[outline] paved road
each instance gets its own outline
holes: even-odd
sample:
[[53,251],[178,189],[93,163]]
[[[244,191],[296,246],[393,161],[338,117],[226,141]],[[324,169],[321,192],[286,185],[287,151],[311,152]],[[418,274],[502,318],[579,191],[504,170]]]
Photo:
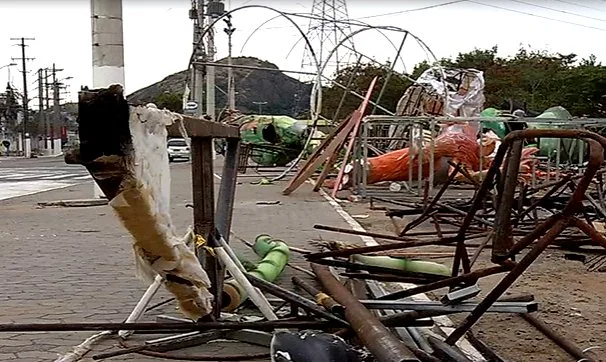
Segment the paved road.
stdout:
[[87,181],[92,179],[84,167],[77,165],[69,165],[65,164],[62,157],[53,157],[51,158],[27,159],[4,159],[0,158],[0,200],[8,199],[66,187]]

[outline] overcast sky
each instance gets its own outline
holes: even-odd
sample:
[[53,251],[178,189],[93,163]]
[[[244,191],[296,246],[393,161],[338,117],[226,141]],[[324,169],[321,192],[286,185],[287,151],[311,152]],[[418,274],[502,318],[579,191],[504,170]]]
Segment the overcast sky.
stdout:
[[[348,0],[349,17],[375,25],[391,25],[406,29],[423,41],[438,58],[451,56],[477,48],[489,48],[498,44],[500,55],[513,55],[521,45],[562,53],[574,53],[583,58],[595,53],[599,61],[606,62],[606,50],[601,40],[606,34],[606,0],[485,0],[469,1],[435,0]],[[61,69],[60,78],[74,77],[66,82],[70,87],[70,99],[75,100],[81,85],[88,85],[92,82],[90,5],[89,0],[0,0],[0,67],[11,62],[11,57],[20,57],[20,49],[10,37],[28,37],[36,39],[28,42],[27,56],[37,58],[27,62],[30,93],[35,96],[36,70],[56,64]],[[188,17],[189,0],[123,0],[126,87],[127,94],[153,83],[175,72],[186,69],[192,48],[192,24]],[[258,57],[272,62],[284,69],[300,70],[305,52],[297,29],[283,18],[274,19],[252,34],[259,25],[275,16],[270,10],[246,9],[234,13],[233,54]],[[353,38],[356,49],[379,62],[393,61],[398,46],[402,40],[402,34],[397,32],[365,32]],[[232,9],[245,5],[267,5],[284,11],[301,13],[310,12],[314,0],[226,0],[226,7]],[[403,64],[399,62],[397,70],[411,69],[418,61],[432,58],[409,36],[404,43]],[[3,89],[8,78],[17,88],[22,89],[21,64],[17,67],[0,69],[0,83]],[[217,30],[217,59],[227,55],[227,42],[222,23]],[[310,19],[294,17],[295,21],[305,30]]]

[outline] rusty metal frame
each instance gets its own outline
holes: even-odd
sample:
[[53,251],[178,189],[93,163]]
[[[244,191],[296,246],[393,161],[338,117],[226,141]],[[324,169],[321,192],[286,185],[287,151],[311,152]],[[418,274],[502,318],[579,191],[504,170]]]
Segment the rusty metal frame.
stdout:
[[[493,262],[512,269],[447,338],[446,342],[452,345],[465,335],[482,316],[525,271],[562,231],[571,226],[575,226],[599,244],[606,248],[606,239],[585,221],[575,217],[581,206],[587,190],[592,180],[604,162],[604,150],[606,146],[606,138],[592,132],[583,130],[526,130],[524,131],[515,131],[506,136],[483,183],[474,198],[472,208],[465,218],[454,241],[458,244],[453,269],[453,275],[457,275],[461,263],[465,273],[469,273],[468,255],[465,246],[465,234],[473,219],[496,179],[497,172],[508,152],[508,164],[503,176],[497,186],[498,195],[497,218],[495,222],[495,236],[493,240]],[[541,223],[525,237],[512,245],[512,234],[511,217],[514,194],[517,181],[518,167],[512,167],[518,162],[521,140],[541,137],[558,138],[578,138],[586,141],[589,146],[589,161],[582,177],[564,209]],[[513,259],[521,251],[532,244],[536,239],[537,241],[525,256],[517,263]]]

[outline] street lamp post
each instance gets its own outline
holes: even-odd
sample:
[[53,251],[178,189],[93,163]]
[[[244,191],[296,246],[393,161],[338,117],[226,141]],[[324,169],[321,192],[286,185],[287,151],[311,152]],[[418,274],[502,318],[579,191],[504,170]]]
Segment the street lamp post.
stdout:
[[2,69],[6,67],[14,66],[18,65],[15,63],[10,63],[2,66],[0,66],[0,69]]
[[262,102],[253,102],[253,104],[255,104],[259,106],[259,115],[263,114],[262,113],[262,106],[267,104],[269,102],[264,101]]

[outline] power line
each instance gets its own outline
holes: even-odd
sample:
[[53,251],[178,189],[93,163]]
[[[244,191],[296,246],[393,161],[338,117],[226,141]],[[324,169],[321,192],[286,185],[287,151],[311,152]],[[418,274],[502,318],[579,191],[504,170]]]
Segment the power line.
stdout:
[[563,3],[572,5],[585,8],[588,9],[601,12],[605,12],[605,11],[600,9],[584,5],[574,2],[563,0],[554,0]]
[[373,15],[357,18],[358,19],[366,19],[379,17],[395,15],[399,14],[419,11],[433,9],[431,8],[436,8],[454,4],[459,3],[465,2],[467,0],[453,0],[455,1],[451,1],[444,3],[436,4],[419,8],[410,9],[399,11],[392,12],[381,14]]
[[488,4],[472,0],[467,0],[468,2],[480,5],[494,8],[502,10],[535,17],[544,19],[568,24],[582,27],[597,30],[606,32],[606,29],[592,26],[563,20],[548,17],[536,14],[521,11],[507,8],[496,5]]
[[564,10],[556,9],[541,5],[534,4],[519,0],[509,0],[511,1],[519,3],[526,5],[544,9],[565,14],[589,19],[599,21],[606,22],[606,20],[598,18],[596,18]]

